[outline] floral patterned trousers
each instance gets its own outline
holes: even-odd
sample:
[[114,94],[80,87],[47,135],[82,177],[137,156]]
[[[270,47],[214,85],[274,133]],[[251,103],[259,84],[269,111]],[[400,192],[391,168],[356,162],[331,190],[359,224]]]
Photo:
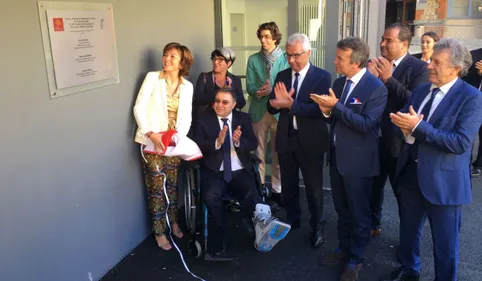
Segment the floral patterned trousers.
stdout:
[[165,214],[167,205],[167,201],[164,192],[164,177],[167,176],[166,183],[167,193],[169,200],[169,209],[167,210],[170,223],[177,223],[178,219],[178,200],[177,183],[178,171],[180,166],[181,160],[179,157],[168,157],[152,154],[144,154],[147,162],[143,160],[143,167],[144,175],[148,198],[148,205],[152,218],[152,228],[153,232],[157,237],[165,233],[167,226]]

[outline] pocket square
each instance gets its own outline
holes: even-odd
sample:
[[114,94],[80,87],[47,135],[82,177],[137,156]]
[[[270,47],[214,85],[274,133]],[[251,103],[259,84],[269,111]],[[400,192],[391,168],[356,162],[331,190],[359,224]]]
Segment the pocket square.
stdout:
[[356,98],[352,98],[350,104],[352,104],[359,105],[363,103],[358,99]]

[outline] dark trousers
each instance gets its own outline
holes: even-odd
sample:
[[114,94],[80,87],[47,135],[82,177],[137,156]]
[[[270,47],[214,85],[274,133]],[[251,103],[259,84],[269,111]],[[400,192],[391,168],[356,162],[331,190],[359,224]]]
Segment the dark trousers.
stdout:
[[217,228],[224,228],[227,226],[223,199],[229,192],[240,202],[249,217],[252,217],[257,203],[263,203],[262,197],[257,189],[254,175],[249,174],[245,169],[234,171],[232,181],[229,183],[225,182],[223,178],[223,172],[214,172],[207,169],[202,169],[202,176],[201,189],[202,199],[208,209],[214,224]]
[[476,158],[476,160],[472,162],[473,167],[478,168],[482,168],[482,132],[482,125],[479,129],[479,134],[478,132],[479,138],[479,143],[478,150]]
[[338,224],[337,229],[339,244],[339,248],[348,253],[349,257],[349,263],[354,264],[358,264],[362,262],[364,252],[369,240],[371,217],[370,209],[371,191],[373,183],[373,177],[342,176],[338,171],[335,150],[333,147],[330,153],[330,178],[333,198],[335,209],[338,215]]
[[284,202],[284,207],[287,214],[287,219],[291,224],[300,222],[301,215],[299,177],[299,172],[300,168],[304,181],[307,201],[310,214],[310,224],[313,230],[317,230],[322,225],[323,213],[323,196],[322,192],[323,178],[323,153],[315,153],[303,150],[300,145],[298,135],[296,134],[290,137],[290,152],[278,153],[280,168],[282,190],[282,194]]
[[405,273],[411,275],[418,275],[421,267],[420,248],[423,227],[426,219],[428,217],[432,233],[434,251],[435,269],[435,281],[457,281],[457,272],[460,240],[459,233],[460,233],[462,209],[460,205],[452,206],[435,205],[426,200],[420,190],[417,177],[417,163],[411,162],[407,166],[398,184],[400,192],[400,241],[399,258]]
[[373,181],[372,193],[371,200],[370,211],[371,209],[371,229],[375,230],[381,227],[382,210],[384,195],[384,188],[388,177],[389,179],[398,204],[398,193],[393,183],[398,158],[392,156],[388,147],[388,144],[384,143],[382,139],[380,139],[379,146],[380,170],[380,175],[375,177]]

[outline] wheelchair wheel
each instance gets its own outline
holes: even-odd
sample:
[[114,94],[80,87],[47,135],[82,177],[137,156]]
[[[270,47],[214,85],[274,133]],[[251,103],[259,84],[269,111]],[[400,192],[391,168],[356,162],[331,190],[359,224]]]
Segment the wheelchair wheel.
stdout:
[[191,234],[194,234],[196,230],[196,224],[197,204],[197,200],[195,188],[196,188],[194,171],[191,169],[186,169],[186,186],[184,194],[184,198],[185,214],[186,224],[187,228]]
[[199,258],[201,256],[202,252],[201,246],[199,242],[196,240],[190,240],[188,243],[188,250],[191,256],[195,258]]
[[252,153],[251,156],[251,160],[255,173],[256,187],[259,194],[262,198],[265,203],[267,199],[270,195],[270,187],[268,183],[263,184],[263,182],[261,178],[259,170],[259,166],[262,162],[261,161],[256,155],[257,154]]

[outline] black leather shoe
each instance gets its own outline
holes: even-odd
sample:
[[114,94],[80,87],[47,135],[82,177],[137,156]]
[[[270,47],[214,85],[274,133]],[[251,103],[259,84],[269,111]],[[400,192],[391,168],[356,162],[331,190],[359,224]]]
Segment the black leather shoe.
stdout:
[[420,276],[412,276],[404,274],[401,267],[399,267],[391,273],[388,277],[380,279],[378,280],[381,281],[419,281]]
[[210,233],[210,237],[209,242],[211,246],[211,250],[205,254],[205,261],[217,261],[222,262],[227,261],[231,261],[235,259],[233,256],[228,253],[229,243],[227,234],[227,230],[223,227],[217,227]]
[[472,168],[471,171],[471,176],[473,177],[477,177],[481,175],[481,169],[477,168]]
[[318,248],[325,242],[323,236],[323,229],[321,228],[317,228],[317,229],[313,231],[312,236],[312,247],[317,248]]
[[207,253],[206,252],[205,259],[207,261],[212,261],[225,262],[234,260],[235,258],[228,253],[226,249],[223,248],[221,251],[214,253],[211,254]]
[[208,254],[210,253],[206,253],[205,258],[206,261],[218,261],[222,262],[227,261],[231,261],[235,259],[233,256],[228,253],[228,241],[226,236],[222,235],[221,241],[221,245],[218,246],[214,253]]

